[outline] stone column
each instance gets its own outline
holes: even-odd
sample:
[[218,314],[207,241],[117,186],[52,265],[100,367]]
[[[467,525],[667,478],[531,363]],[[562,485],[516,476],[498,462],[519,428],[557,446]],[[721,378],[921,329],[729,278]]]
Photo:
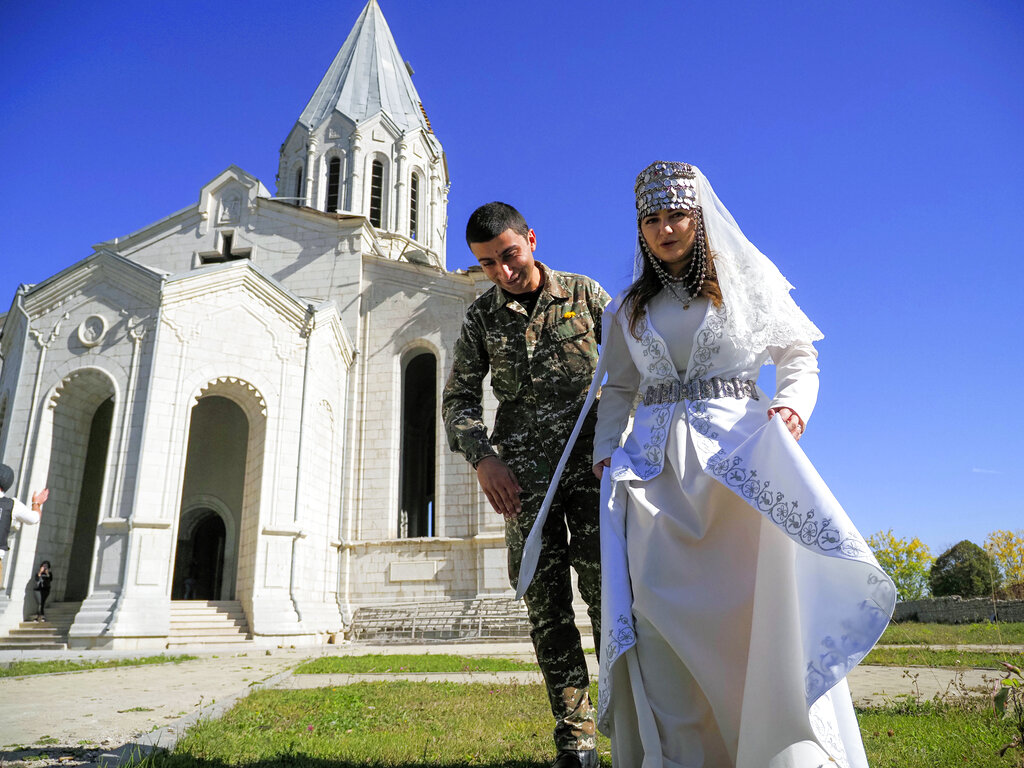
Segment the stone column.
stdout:
[[426,230],[427,234],[426,245],[441,256],[438,212],[440,183],[440,177],[438,167],[435,162],[432,166],[429,187],[429,212]]
[[395,214],[393,218],[395,231],[408,236],[409,220],[408,212],[409,204],[406,181],[408,161],[408,144],[404,138],[400,141],[397,159],[395,166],[395,181],[394,185]]
[[314,198],[314,172],[315,154],[319,140],[314,136],[309,136],[307,143],[307,150],[305,176],[305,200],[304,204],[308,207],[317,207],[317,202]]
[[349,174],[347,193],[348,201],[347,210],[359,214],[363,213],[364,197],[363,190],[360,185],[362,160],[361,135],[357,127],[353,130],[350,139]]

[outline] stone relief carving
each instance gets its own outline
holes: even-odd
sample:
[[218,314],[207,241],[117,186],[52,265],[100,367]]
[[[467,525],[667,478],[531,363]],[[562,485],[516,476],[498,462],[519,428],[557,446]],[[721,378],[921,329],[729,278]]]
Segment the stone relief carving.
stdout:
[[94,347],[101,343],[105,337],[109,326],[106,319],[102,315],[96,314],[92,314],[85,318],[78,327],[77,334],[79,340],[85,347]]
[[221,208],[218,223],[231,223],[239,221],[241,213],[241,198],[239,194],[235,193],[231,193],[223,198],[221,202]]

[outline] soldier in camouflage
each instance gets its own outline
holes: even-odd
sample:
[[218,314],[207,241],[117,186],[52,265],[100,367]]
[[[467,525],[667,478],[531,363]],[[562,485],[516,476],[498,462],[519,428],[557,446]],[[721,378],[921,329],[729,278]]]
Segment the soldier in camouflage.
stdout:
[[[467,226],[467,242],[493,286],[469,306],[453,356],[453,365],[444,390],[442,412],[450,446],[475,466],[480,484],[492,507],[504,517],[510,581],[516,586],[525,540],[539,512],[548,484],[585,399],[598,360],[598,334],[603,308],[610,298],[594,280],[583,276],[555,271],[533,259],[537,237],[517,210],[503,203],[489,203],[473,213]],[[596,405],[589,415],[563,475],[543,532],[538,570],[525,596],[533,641],[556,722],[554,739],[559,754],[552,768],[590,768],[597,765],[594,713],[589,696],[589,676],[573,612],[570,565],[577,571],[579,591],[587,604],[595,639],[600,637],[599,485],[590,467]],[[482,381],[488,373],[499,404],[491,437],[482,421]]]

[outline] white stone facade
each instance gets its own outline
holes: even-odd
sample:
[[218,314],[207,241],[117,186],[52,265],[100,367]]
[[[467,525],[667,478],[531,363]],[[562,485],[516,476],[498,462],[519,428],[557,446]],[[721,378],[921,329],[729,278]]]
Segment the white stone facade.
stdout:
[[[465,309],[488,286],[479,272],[452,273],[445,270],[445,231],[448,179],[442,151],[417,97],[375,0],[370,0],[338,58],[317,93],[281,147],[277,195],[233,165],[203,187],[198,202],[132,234],[97,245],[94,254],[37,285],[20,288],[2,322],[0,385],[0,456],[16,470],[16,497],[47,486],[52,490],[40,525],[14,531],[0,586],[0,633],[19,623],[31,602],[30,577],[39,560],[50,559],[55,573],[52,599],[82,603],[69,634],[72,647],[147,648],[166,645],[171,601],[185,597],[241,601],[254,637],[262,643],[314,643],[344,630],[357,607],[509,594],[501,518],[489,509],[467,462],[447,449],[440,413],[440,394]],[[353,80],[380,66],[395,82]],[[404,508],[414,486],[428,495]],[[415,412],[414,403],[431,403],[432,413]],[[345,106],[355,98],[363,113]]]

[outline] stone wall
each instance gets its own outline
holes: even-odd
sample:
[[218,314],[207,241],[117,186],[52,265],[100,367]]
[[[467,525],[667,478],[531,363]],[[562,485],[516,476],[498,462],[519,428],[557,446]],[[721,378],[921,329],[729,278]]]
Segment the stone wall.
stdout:
[[1024,622],[1024,600],[1000,601],[985,597],[965,599],[958,596],[951,596],[902,602],[896,605],[892,619],[897,623],[910,621],[947,624],[954,624],[984,622],[992,620]]

